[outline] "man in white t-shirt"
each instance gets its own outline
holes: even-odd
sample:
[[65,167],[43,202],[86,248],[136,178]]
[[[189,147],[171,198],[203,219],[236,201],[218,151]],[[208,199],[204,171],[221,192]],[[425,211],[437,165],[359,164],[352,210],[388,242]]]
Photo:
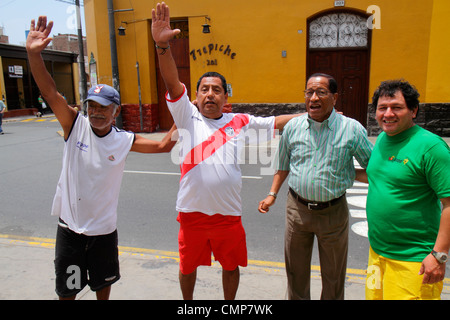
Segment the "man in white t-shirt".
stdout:
[[87,283],[96,294],[98,299],[109,299],[111,285],[119,279],[118,243],[116,226],[118,198],[127,154],[131,151],[147,153],[169,152],[175,143],[171,138],[172,130],[159,142],[146,139],[133,133],[120,130],[111,124],[120,112],[120,102],[119,93],[112,87],[101,84],[89,90],[87,100],[87,118],[68,105],[65,98],[57,91],[55,83],[45,66],[41,53],[52,39],[48,37],[54,24],[41,15],[36,25],[33,19],[26,45],[30,65],[33,76],[44,98],[49,104],[63,129],[65,144],[62,169],[52,207],[52,214],[59,216],[55,253],[56,292],[61,299],[74,299]]
[[247,266],[247,257],[245,233],[241,220],[242,215],[240,194],[241,186],[241,174],[238,158],[245,143],[256,141],[263,142],[273,137],[275,129],[280,129],[293,117],[298,115],[287,115],[263,118],[244,114],[222,113],[228,97],[225,78],[218,73],[210,72],[203,75],[197,85],[197,107],[189,102],[185,86],[179,80],[177,69],[170,50],[169,42],[180,30],[171,30],[170,24],[169,8],[162,2],[152,12],[152,34],[157,48],[160,70],[168,91],[166,98],[179,133],[181,165],[181,174],[180,187],[177,199],[178,220],[180,224],[179,240],[180,266],[179,276],[181,289],[184,299],[193,299],[197,267],[211,264],[211,251],[222,266],[224,299],[234,299],[239,285],[239,266]]

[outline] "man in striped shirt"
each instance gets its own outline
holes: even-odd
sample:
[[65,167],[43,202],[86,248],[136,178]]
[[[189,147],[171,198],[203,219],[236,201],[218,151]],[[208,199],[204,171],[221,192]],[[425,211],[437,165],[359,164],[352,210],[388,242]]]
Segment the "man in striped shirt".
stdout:
[[275,203],[276,195],[284,181],[288,177],[289,193],[287,202],[285,242],[285,254],[289,299],[310,299],[310,270],[312,250],[315,235],[318,241],[322,280],[322,299],[343,299],[348,247],[348,219],[349,213],[345,193],[352,185],[355,179],[354,156],[363,169],[367,167],[373,144],[368,140],[365,128],[357,121],[337,113],[334,107],[338,97],[336,80],[327,74],[314,74],[308,79],[305,94],[306,106],[308,114],[292,119],[285,127],[279,146],[277,172],[275,173],[269,195],[259,205],[259,211],[265,213],[269,211],[269,207]]

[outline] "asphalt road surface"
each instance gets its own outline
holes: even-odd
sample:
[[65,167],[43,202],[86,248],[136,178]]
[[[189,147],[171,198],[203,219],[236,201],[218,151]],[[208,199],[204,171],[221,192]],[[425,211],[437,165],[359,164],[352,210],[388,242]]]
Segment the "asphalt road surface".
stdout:
[[[61,128],[54,118],[34,118],[26,121],[5,122],[3,126],[5,134],[0,137],[0,234],[55,238],[57,218],[50,216],[50,210],[61,167],[61,163],[64,141],[57,132]],[[178,164],[171,159],[177,154],[163,154],[149,155],[130,153],[128,157],[122,184],[118,210],[119,214],[118,222],[119,242],[121,246],[173,251],[178,252],[177,236],[178,226],[176,219],[175,203],[180,176]],[[246,230],[249,259],[266,261],[283,262],[284,217],[287,189],[285,182],[276,202],[268,214],[260,214],[257,210],[258,202],[263,199],[269,190],[273,177],[267,174],[270,170],[269,155],[259,154],[255,157],[255,150],[253,146],[246,148],[245,161],[241,166],[243,177],[242,197],[243,201],[243,223]],[[367,192],[367,185],[356,183],[354,187],[346,192],[351,211],[348,268],[366,269],[369,245],[366,233],[365,199]],[[315,248],[312,264],[319,265],[317,252]]]

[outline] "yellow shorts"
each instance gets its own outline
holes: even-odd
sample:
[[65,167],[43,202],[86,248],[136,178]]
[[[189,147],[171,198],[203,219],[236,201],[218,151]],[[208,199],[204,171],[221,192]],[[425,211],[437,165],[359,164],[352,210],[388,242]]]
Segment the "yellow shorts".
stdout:
[[423,275],[419,275],[419,271],[421,266],[421,262],[411,262],[389,259],[379,255],[370,248],[366,284],[366,300],[440,300],[440,296],[443,288],[443,281],[432,284],[422,284]]

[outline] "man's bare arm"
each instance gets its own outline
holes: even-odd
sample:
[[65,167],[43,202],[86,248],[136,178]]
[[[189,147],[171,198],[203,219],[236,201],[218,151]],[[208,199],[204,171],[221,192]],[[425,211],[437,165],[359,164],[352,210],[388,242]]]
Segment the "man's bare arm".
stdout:
[[135,140],[131,149],[131,151],[142,153],[161,153],[170,152],[177,141],[175,133],[177,128],[174,124],[168,133],[165,135],[161,141],[150,140],[139,135],[136,135]]
[[41,55],[41,52],[45,49],[52,39],[49,37],[53,24],[52,20],[47,24],[47,16],[40,16],[36,25],[34,18],[31,22],[30,31],[27,38],[26,47],[32,74],[40,90],[42,97],[48,102],[61,125],[64,131],[64,137],[67,138],[77,112],[69,106],[63,96],[57,91],[55,82],[47,70]]
[[[283,183],[287,177],[289,173],[289,171],[278,170],[274,175],[272,185],[270,189],[270,192],[277,194],[279,191]],[[262,213],[266,213],[269,212],[269,208],[275,203],[276,197],[277,196],[269,195],[263,200],[259,202],[258,210]]]

